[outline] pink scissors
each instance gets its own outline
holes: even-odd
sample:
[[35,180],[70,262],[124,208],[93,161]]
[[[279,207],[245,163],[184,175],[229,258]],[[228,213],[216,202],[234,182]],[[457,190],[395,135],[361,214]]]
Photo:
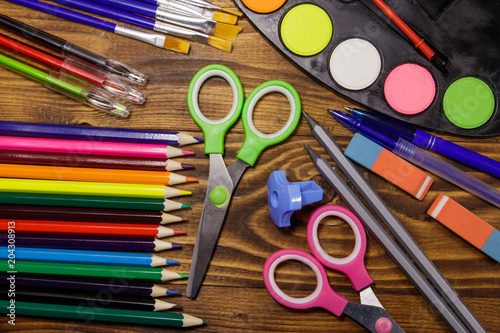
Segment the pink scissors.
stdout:
[[[306,309],[316,307],[321,307],[331,312],[338,317],[344,314],[350,317],[371,332],[375,333],[404,332],[401,328],[382,306],[369,286],[373,282],[364,265],[364,257],[366,249],[366,235],[359,219],[350,211],[340,206],[332,205],[326,205],[316,210],[309,219],[307,229],[307,240],[313,255],[299,250],[289,249],[277,251],[268,258],[264,266],[263,276],[266,287],[273,298],[284,306],[296,309]],[[296,260],[310,267],[316,275],[317,281],[317,287],[309,296],[300,298],[292,297],[284,293],[277,284],[274,277],[276,267],[281,263],[289,260]],[[328,216],[336,216],[341,218],[349,224],[355,235],[355,244],[352,253],[344,258],[335,258],[327,254],[321,246],[318,237],[318,227],[321,220]],[[340,271],[347,275],[354,287],[360,294],[361,304],[352,303],[338,294],[330,287],[324,266]]]

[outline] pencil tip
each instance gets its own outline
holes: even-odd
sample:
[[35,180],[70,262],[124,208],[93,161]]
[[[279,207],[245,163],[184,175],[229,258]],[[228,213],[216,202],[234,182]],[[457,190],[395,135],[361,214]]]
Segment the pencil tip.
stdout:
[[[192,195],[192,192],[185,190],[179,190],[179,194],[182,196],[188,195]],[[190,182],[187,179],[188,178],[192,178],[190,177],[186,177],[186,181],[186,182]]]
[[182,273],[176,273],[182,278],[187,278],[190,276],[188,274]]
[[174,236],[175,235],[186,234],[186,231],[184,231],[173,229]]
[[191,206],[192,205],[182,203],[181,205],[181,209],[190,208]]
[[166,292],[166,295],[171,296],[176,295],[180,295],[181,293],[181,292],[174,290],[170,290],[169,288]]
[[166,259],[166,264],[168,265],[172,265],[179,264],[179,261],[168,259]]
[[199,138],[195,137],[192,138],[201,143],[204,142],[204,139]]
[[192,182],[198,182],[198,179],[191,177],[186,177],[186,181],[187,183]]
[[182,150],[182,154],[185,156],[192,155],[196,154],[194,152],[185,150]]
[[182,248],[182,245],[181,244],[173,243],[171,245],[172,250],[173,249],[177,249]]
[[181,168],[184,169],[194,169],[194,165],[183,163],[181,163]]

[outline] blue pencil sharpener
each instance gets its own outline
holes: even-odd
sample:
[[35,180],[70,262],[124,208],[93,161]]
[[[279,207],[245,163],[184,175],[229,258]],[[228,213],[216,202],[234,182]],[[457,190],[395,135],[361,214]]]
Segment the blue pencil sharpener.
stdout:
[[290,226],[290,218],[293,212],[301,209],[303,205],[305,205],[322,200],[323,194],[323,189],[313,181],[299,182],[290,183],[287,179],[284,170],[278,170],[273,172],[272,172],[268,180],[267,186],[268,202],[270,214],[273,221],[278,227],[286,227]]

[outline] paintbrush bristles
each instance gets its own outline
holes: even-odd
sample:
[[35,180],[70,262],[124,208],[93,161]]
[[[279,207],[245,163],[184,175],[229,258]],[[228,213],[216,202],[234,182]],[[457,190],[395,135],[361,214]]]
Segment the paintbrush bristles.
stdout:
[[189,52],[190,46],[189,42],[166,36],[165,41],[163,47],[165,49],[177,52],[184,54],[188,54]]
[[209,36],[208,41],[208,45],[210,45],[226,52],[231,52],[232,46],[232,45],[231,41],[216,37]]
[[239,17],[243,16],[243,13],[237,10],[225,8],[220,8],[220,10],[234,15]]
[[219,22],[230,24],[236,24],[238,17],[238,16],[220,11],[215,11],[212,17],[212,20]]
[[242,30],[242,28],[238,26],[218,22],[215,27],[214,36],[233,41],[241,30]]

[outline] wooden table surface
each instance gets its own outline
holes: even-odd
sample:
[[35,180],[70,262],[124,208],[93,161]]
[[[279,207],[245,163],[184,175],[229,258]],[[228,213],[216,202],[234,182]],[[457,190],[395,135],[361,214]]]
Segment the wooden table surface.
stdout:
[[[99,112],[50,90],[16,73],[0,68],[0,120],[142,129],[177,130],[202,137],[202,133],[190,117],[186,103],[187,88],[191,79],[199,69],[210,64],[223,64],[234,70],[242,82],[246,96],[261,83],[275,78],[292,84],[299,93],[305,110],[324,125],[344,149],[353,135],[329,116],[324,107],[339,108],[354,105],[341,96],[325,88],[299,70],[280,54],[243,17],[238,21],[243,30],[234,43],[232,53],[226,53],[209,46],[193,43],[189,55],[184,55],[164,50],[133,40],[35,11],[1,0],[0,12],[114,59],[130,64],[148,76],[150,82],[141,90],[148,96],[144,106],[134,107],[129,119],[122,119]],[[267,257],[279,249],[294,248],[308,251],[306,239],[306,222],[313,210],[324,204],[346,205],[326,186],[324,201],[306,207],[292,216],[292,227],[279,229],[272,223],[268,210],[266,186],[269,175],[276,170],[285,170],[289,181],[322,180],[303,147],[305,142],[331,161],[312,134],[303,118],[296,131],[288,140],[263,152],[255,166],[246,171],[236,190],[215,252],[198,297],[192,300],[185,296],[186,280],[165,284],[183,294],[166,300],[183,306],[182,312],[202,318],[209,324],[191,330],[198,332],[364,332],[363,328],[349,318],[337,318],[322,309],[299,311],[283,307],[270,296],[263,283],[262,268]],[[423,201],[418,201],[379,177],[363,169],[365,176],[489,332],[500,332],[500,265],[428,216],[426,212],[439,193],[445,193],[494,226],[500,228],[497,208],[436,177],[430,191]],[[449,329],[374,239],[368,234],[366,266],[374,281],[373,288],[381,303],[406,332],[445,332]],[[184,245],[181,251],[165,251],[160,255],[181,261],[176,271],[188,274],[207,184],[209,164],[201,144],[184,147],[195,152],[196,156],[177,160],[196,165],[194,170],[179,172],[199,179],[198,183],[178,187],[193,191],[192,196],[182,198],[182,202],[191,204],[193,208],[175,213],[189,221],[174,225],[188,234],[167,239]],[[48,319],[17,316],[15,326],[7,324],[5,315],[0,324],[0,332],[170,332],[174,329],[135,325]],[[287,101],[280,95],[268,95],[256,108],[256,125],[260,131],[270,133],[283,125],[288,115]],[[224,115],[232,99],[229,86],[221,79],[211,79],[202,89],[200,103],[205,110],[215,110],[208,116],[217,119]],[[333,254],[347,255],[353,247],[353,236],[346,224],[332,219],[323,224],[321,234],[323,246]],[[279,285],[293,296],[305,296],[315,287],[314,274],[306,267],[292,265],[283,269],[279,276]],[[478,139],[441,135],[447,139],[495,159],[500,159],[500,144],[498,138]],[[243,126],[238,122],[226,136],[225,159],[227,164],[232,163],[243,139]],[[345,275],[329,270],[330,283],[337,292],[354,302],[360,301]],[[500,189],[500,180],[460,165],[463,170]],[[235,7],[229,0],[213,1],[224,7]]]

